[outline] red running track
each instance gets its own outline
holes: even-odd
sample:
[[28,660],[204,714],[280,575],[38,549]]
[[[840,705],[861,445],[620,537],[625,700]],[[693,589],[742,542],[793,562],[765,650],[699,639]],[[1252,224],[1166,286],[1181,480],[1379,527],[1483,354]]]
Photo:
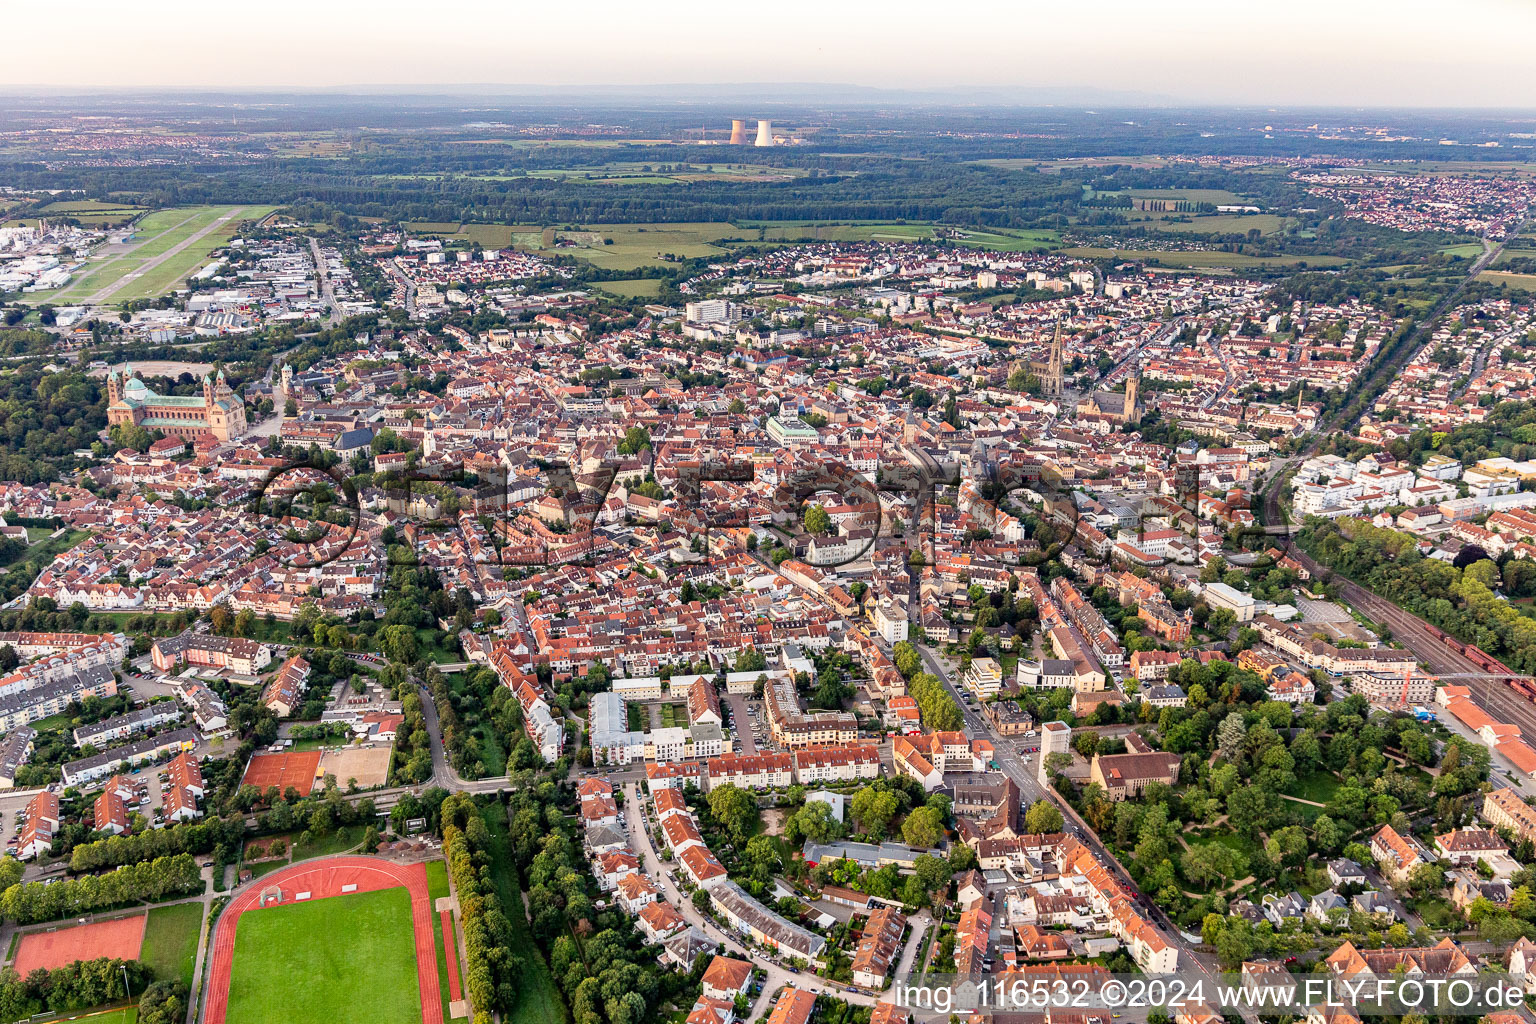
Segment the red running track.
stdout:
[[450,1002],[455,1002],[461,999],[459,970],[457,955],[457,944],[450,910],[442,910],[440,914],[446,959]]
[[342,892],[344,886],[355,885],[353,892],[368,892],[405,886],[410,895],[423,1024],[441,1024],[444,1018],[439,986],[431,904],[424,864],[402,865],[367,857],[345,856],[298,864],[265,876],[253,882],[232,901],[220,916],[213,942],[209,985],[204,1024],[225,1024],[238,919],[245,911],[259,907],[262,894],[275,886],[282,888],[282,905],[294,904],[297,893],[310,892],[310,900],[351,894]]

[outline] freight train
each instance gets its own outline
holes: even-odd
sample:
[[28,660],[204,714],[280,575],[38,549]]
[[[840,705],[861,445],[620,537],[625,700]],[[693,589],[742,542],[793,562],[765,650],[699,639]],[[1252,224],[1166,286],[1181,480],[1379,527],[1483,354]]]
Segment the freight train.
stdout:
[[1479,668],[1493,676],[1501,677],[1502,682],[1509,686],[1526,699],[1536,703],[1536,681],[1521,677],[1506,665],[1473,645],[1463,643],[1437,627],[1426,623],[1425,627],[1437,640],[1466,658]]

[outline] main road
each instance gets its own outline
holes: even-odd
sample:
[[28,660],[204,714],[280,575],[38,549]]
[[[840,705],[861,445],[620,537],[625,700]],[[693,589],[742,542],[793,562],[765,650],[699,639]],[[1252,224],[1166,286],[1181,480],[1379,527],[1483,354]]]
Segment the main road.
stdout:
[[[939,678],[954,697],[960,708],[968,734],[987,737],[994,745],[998,767],[1017,785],[1026,805],[1044,799],[1059,807],[1067,822],[1079,821],[1079,825],[1068,825],[1071,830],[1117,878],[1129,892],[1139,892],[1135,882],[1113,854],[1100,841],[1092,829],[1086,826],[1064,799],[1029,770],[1017,754],[1016,741],[1000,735],[985,716],[968,708],[944,661],[924,644],[914,644],[927,670]],[[1173,921],[1148,897],[1139,900],[1142,910],[1150,916],[1165,940],[1179,950],[1181,961],[1214,978],[1218,967],[1215,957],[1186,940]]]

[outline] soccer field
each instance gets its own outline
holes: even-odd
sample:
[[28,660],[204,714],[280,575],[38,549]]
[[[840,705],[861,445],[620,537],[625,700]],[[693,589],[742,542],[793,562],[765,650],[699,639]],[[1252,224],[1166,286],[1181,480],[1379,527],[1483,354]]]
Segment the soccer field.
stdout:
[[420,1024],[422,1018],[409,892],[402,887],[246,911],[238,921],[226,1024]]

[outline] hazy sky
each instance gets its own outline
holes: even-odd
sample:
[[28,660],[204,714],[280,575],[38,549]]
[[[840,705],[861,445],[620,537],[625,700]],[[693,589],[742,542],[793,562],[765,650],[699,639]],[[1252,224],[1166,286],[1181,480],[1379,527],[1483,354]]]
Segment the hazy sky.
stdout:
[[325,87],[353,85],[494,83],[556,85],[819,82],[885,87],[1094,87],[1202,102],[1536,106],[1528,47],[1536,34],[1536,0],[1124,0],[915,3],[908,0],[777,0],[771,3],[643,3],[632,0],[455,0],[451,2],[272,0],[251,4],[156,0],[130,6],[104,0],[75,0],[62,9],[36,2],[0,4],[9,42],[0,53],[0,85],[220,88]]

